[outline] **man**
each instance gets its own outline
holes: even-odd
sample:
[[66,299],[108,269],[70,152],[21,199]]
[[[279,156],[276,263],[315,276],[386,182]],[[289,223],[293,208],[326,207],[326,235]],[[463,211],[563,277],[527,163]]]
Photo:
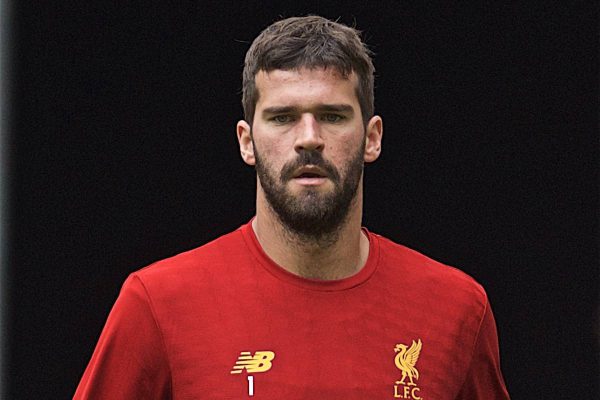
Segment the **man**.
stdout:
[[199,248],[152,265],[132,274],[125,282],[76,393],[76,399],[222,399],[252,397],[268,399],[508,399],[499,365],[496,328],[484,289],[467,275],[361,228],[362,209],[363,163],[376,161],[381,151],[382,119],[373,110],[373,64],[355,29],[312,15],[275,22],[259,35],[247,53],[243,77],[243,100],[245,119],[236,125],[242,159],[257,170],[256,217],[237,230]]

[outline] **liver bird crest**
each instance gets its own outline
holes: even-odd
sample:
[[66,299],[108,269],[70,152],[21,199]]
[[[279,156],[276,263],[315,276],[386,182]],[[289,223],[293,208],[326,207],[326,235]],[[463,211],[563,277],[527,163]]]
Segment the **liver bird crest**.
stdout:
[[412,378],[419,379],[419,373],[415,366],[418,359],[422,344],[421,340],[418,338],[418,342],[412,341],[410,348],[403,344],[397,344],[394,351],[398,353],[395,358],[395,364],[402,372],[402,376],[401,380],[396,382],[398,384],[404,384],[407,376],[409,380],[408,386],[416,386]]

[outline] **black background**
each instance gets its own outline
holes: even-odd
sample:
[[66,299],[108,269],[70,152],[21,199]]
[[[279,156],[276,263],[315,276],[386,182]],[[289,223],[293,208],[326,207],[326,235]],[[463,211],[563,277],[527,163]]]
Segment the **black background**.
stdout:
[[357,26],[376,55],[376,110],[384,119],[383,153],[380,160],[366,168],[364,224],[370,229],[467,272],[486,287],[497,319],[503,372],[513,399],[592,399],[598,391],[598,269],[597,8],[577,1],[561,6],[539,1],[527,5],[473,4],[460,7],[398,2],[199,2],[52,2],[14,2],[11,13],[11,133],[5,140],[9,147],[9,185],[8,356],[5,365],[8,399],[70,398],[90,357],[108,313],[127,274],[154,261],[200,245],[247,222],[254,213],[254,171],[239,158],[234,126],[242,116],[240,101],[242,63],[249,44],[262,29],[281,16],[318,14]]

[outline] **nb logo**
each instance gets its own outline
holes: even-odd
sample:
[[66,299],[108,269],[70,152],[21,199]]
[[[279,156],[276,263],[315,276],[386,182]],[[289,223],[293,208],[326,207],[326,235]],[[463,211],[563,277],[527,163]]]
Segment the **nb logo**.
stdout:
[[272,361],[275,357],[275,353],[271,351],[258,351],[252,356],[251,352],[241,352],[234,366],[230,373],[233,374],[240,374],[245,368],[248,373],[265,372],[271,369],[272,365]]

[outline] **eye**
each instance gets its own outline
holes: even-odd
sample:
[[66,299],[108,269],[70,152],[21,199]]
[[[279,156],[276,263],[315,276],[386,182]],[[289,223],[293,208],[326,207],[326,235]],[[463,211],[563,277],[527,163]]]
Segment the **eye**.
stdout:
[[329,114],[324,114],[321,118],[321,120],[326,122],[333,123],[339,122],[345,118],[344,116],[337,114],[327,113]]
[[279,124],[284,124],[288,123],[292,121],[292,117],[289,115],[277,115],[273,117],[272,118],[271,120]]

